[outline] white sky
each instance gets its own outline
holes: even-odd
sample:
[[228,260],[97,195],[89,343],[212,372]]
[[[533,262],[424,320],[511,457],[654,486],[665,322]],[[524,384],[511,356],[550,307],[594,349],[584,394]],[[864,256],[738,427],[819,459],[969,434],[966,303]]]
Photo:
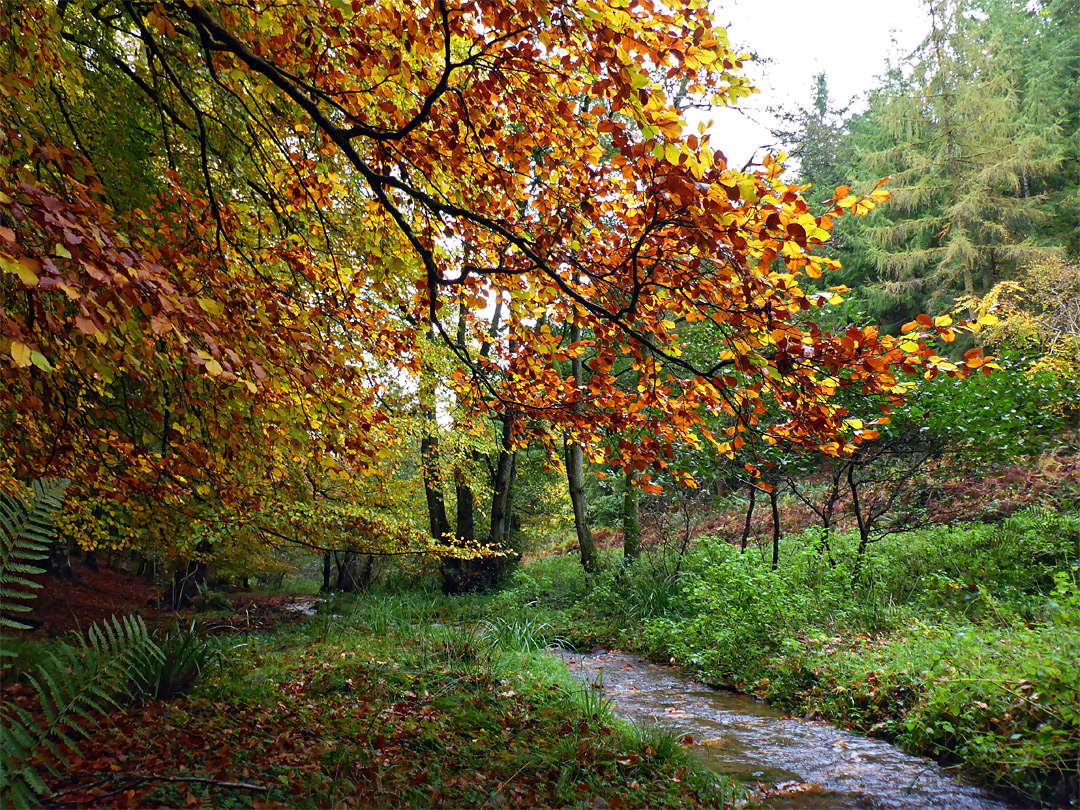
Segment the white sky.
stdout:
[[811,106],[814,74],[825,71],[833,105],[841,106],[875,86],[874,78],[885,72],[887,61],[896,64],[930,33],[926,0],[831,0],[825,3],[790,0],[712,0],[716,23],[727,28],[732,46],[737,50],[756,53],[764,61],[747,64],[747,74],[761,93],[741,101],[737,109],[715,111],[712,146],[723,150],[733,168],[741,168],[758,147],[772,144],[767,106]]

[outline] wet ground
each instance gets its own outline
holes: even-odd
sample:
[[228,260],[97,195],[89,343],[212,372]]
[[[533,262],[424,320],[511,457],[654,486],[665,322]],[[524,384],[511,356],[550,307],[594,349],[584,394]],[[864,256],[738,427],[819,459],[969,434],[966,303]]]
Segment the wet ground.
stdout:
[[967,784],[927,759],[908,755],[889,743],[846,732],[824,722],[785,717],[782,712],[749,697],[707,687],[676,668],[655,665],[639,657],[614,651],[583,655],[560,651],[571,672],[592,683],[602,683],[602,694],[622,716],[641,722],[658,722],[693,738],[693,750],[711,767],[761,789],[766,806],[779,809],[820,810],[1008,810],[1019,806],[1006,804],[973,785]]

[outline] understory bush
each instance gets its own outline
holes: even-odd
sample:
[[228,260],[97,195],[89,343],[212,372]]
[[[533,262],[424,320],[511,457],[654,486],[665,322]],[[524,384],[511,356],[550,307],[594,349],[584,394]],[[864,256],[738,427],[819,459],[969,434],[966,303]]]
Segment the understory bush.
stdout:
[[518,573],[516,588],[497,597],[507,611],[541,611],[545,621],[579,648],[601,641],[684,666],[708,682],[749,690],[790,711],[815,711],[846,726],[895,740],[907,749],[964,767],[989,784],[1015,790],[1034,801],[1070,798],[1080,791],[1080,597],[1080,515],[1028,508],[998,524],[957,524],[892,535],[870,545],[855,578],[857,535],[832,535],[826,552],[818,530],[785,537],[777,570],[753,548],[745,552],[717,538],[698,540],[676,569],[671,560],[646,556],[627,568],[617,555],[605,560],[601,574],[586,578],[574,557],[551,558]]

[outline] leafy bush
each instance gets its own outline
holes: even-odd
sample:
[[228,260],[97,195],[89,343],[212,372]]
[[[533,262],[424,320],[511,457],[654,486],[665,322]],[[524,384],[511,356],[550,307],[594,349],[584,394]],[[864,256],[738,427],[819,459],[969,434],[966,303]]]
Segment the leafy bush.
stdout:
[[[745,554],[723,541],[705,540],[688,561],[681,583],[687,617],[677,627],[679,641],[685,649],[679,657],[693,669],[715,681],[730,683],[752,676],[764,662],[784,649],[786,643],[808,623],[814,601],[812,593],[803,588],[799,568],[785,565],[774,571],[755,554]],[[667,625],[669,632],[677,626]]]
[[221,663],[222,655],[220,644],[216,639],[200,636],[195,629],[195,621],[184,631],[177,622],[171,629],[156,635],[155,640],[161,655],[137,671],[132,671],[132,679],[139,694],[145,698],[167,700],[187,692],[213,667]]

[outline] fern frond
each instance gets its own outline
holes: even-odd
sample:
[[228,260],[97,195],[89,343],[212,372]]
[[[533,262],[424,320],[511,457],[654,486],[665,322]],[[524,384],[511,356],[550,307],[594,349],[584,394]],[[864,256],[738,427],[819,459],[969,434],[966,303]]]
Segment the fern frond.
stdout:
[[80,721],[93,727],[124,699],[140,696],[151,672],[160,666],[165,657],[139,616],[115,617],[91,626],[85,638],[79,637],[76,644],[64,644],[26,677],[38,697],[42,717],[36,718],[18,707],[6,708],[0,716],[0,806],[22,807],[35,805],[48,790],[31,763],[42,749],[52,753],[61,767],[67,767],[67,755],[78,750],[76,738]]
[[[70,482],[65,479],[34,480],[29,486],[21,485],[10,491],[0,491],[0,615],[19,610],[20,606],[34,595],[29,591],[40,586],[19,574],[32,576],[44,572],[40,567],[33,565],[32,561],[45,559],[66,489]],[[3,626],[25,629],[29,627],[9,617],[0,622]]]

